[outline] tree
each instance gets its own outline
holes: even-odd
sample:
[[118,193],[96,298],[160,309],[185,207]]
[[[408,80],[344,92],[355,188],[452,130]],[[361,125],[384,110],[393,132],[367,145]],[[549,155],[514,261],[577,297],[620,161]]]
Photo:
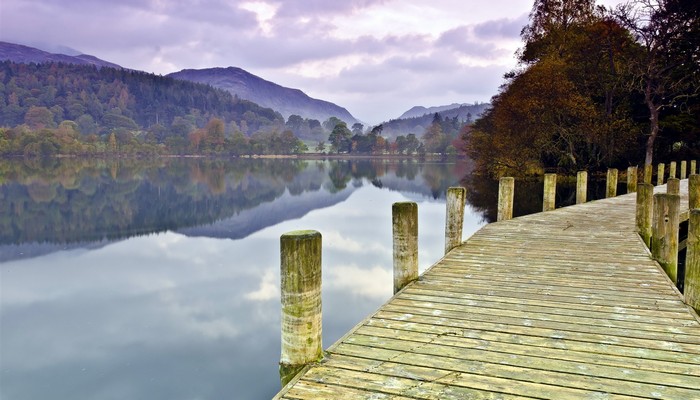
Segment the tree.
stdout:
[[364,125],[358,122],[359,123],[354,123],[352,126],[352,133],[355,135],[362,135],[363,133]]
[[347,129],[347,125],[343,121],[336,117],[333,116],[323,122],[323,126],[327,131],[332,132],[337,125],[343,123],[341,124],[345,124],[345,128]]
[[635,0],[630,3],[623,4],[616,9],[615,14],[622,25],[630,30],[640,47],[641,54],[636,60],[632,60],[628,66],[635,77],[631,86],[643,93],[644,101],[649,113],[649,133],[645,148],[645,165],[652,165],[655,143],[660,131],[660,118],[662,110],[682,104],[690,98],[697,96],[700,90],[700,23],[700,4],[695,0]]
[[25,122],[30,128],[35,129],[50,128],[54,126],[54,115],[48,108],[44,107],[31,106],[25,115],[24,120]]
[[331,144],[333,149],[338,153],[345,152],[350,152],[351,150],[352,143],[351,139],[352,133],[347,127],[345,122],[340,121],[340,122],[336,124],[330,134],[328,139]]

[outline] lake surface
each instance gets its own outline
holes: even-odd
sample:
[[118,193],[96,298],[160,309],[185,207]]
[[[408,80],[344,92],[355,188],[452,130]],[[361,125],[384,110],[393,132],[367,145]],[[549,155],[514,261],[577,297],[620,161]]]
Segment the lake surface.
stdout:
[[[444,244],[445,192],[449,186],[468,186],[464,239],[495,216],[497,183],[469,176],[465,163],[363,160],[347,161],[158,159],[150,161],[57,160],[0,162],[0,397],[4,400],[47,399],[263,399],[272,397],[279,389],[278,363],[280,351],[279,236],[292,230],[315,229],[323,235],[323,329],[325,349],[392,296],[391,204],[398,201],[416,201],[419,208],[420,272],[442,257]],[[541,182],[517,182],[515,215],[530,213],[541,209]],[[559,188],[559,205],[573,202],[572,184]]]

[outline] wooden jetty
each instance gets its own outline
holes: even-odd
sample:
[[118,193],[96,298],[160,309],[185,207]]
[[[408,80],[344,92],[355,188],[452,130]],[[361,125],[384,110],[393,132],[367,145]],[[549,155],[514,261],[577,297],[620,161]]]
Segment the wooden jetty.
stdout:
[[[684,303],[683,298],[636,233],[634,193],[489,224],[449,252],[417,280],[403,288],[382,307],[327,350],[323,359],[306,367],[274,399],[594,399],[700,399],[700,319],[695,311]],[[688,181],[681,181],[681,213],[688,210]],[[654,190],[665,192],[665,186]]]

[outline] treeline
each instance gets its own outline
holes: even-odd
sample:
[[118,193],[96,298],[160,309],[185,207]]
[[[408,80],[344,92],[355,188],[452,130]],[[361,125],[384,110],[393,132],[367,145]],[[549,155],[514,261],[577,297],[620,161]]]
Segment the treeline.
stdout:
[[42,64],[20,64],[6,61],[0,63],[0,128],[0,154],[27,155],[75,154],[84,155],[109,153],[130,154],[168,153],[173,154],[285,154],[303,151],[304,144],[286,130],[284,118],[277,112],[237,98],[227,92],[202,84],[188,82],[137,71],[80,65],[54,63]]
[[595,0],[536,0],[530,15],[530,22],[521,32],[524,44],[518,55],[519,67],[506,75],[506,81],[491,102],[492,107],[464,136],[467,154],[475,160],[478,171],[491,174],[539,172],[543,169],[575,170],[634,165],[643,161],[696,157],[700,148],[700,102],[698,98],[700,83],[700,1],[688,0],[633,1],[612,10],[595,6]]

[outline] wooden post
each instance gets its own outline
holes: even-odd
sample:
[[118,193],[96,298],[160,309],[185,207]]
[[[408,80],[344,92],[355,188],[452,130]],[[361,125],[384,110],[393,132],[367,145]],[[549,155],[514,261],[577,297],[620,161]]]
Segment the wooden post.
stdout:
[[614,168],[609,168],[607,174],[607,183],[606,198],[614,197],[616,196],[617,188],[618,174],[618,170]]
[[680,168],[680,179],[682,180],[687,178],[687,173],[686,175],[687,169],[687,162],[685,161],[681,161]]
[[667,193],[670,194],[674,194],[679,195],[680,193],[680,180],[677,178],[669,178],[666,185],[667,185]]
[[651,248],[652,225],[653,211],[653,192],[654,186],[649,183],[640,183],[636,195],[636,224],[638,233],[648,248]]
[[675,178],[676,176],[676,162],[674,161],[673,160],[670,164],[669,169],[669,178]]
[[643,179],[644,183],[648,183],[651,184],[652,180],[653,169],[651,164],[645,164],[644,167],[644,175]]
[[692,175],[697,173],[697,169],[696,160],[691,160],[690,163],[690,168],[689,175]]
[[318,231],[305,230],[290,232],[282,235],[280,239],[281,271],[281,299],[282,307],[281,330],[282,340],[280,366],[280,375],[282,386],[286,385],[305,365],[322,359],[321,292],[321,235]]
[[543,205],[543,211],[550,211],[555,209],[556,187],[556,174],[552,173],[544,174],[544,182]]
[[654,205],[652,241],[652,255],[659,263],[673,282],[677,284],[678,247],[680,196],[672,194],[654,194]]
[[462,237],[464,217],[464,213],[466,201],[466,189],[463,187],[451,187],[447,189],[446,198],[446,211],[445,234],[445,255],[454,248],[460,245],[462,241]]
[[498,208],[497,217],[497,221],[510,220],[513,216],[514,183],[514,178],[510,177],[502,177],[499,181]]
[[692,174],[689,178],[688,186],[689,198],[689,209],[700,208],[700,175]]
[[637,191],[638,175],[638,170],[637,166],[630,166],[627,170],[627,193],[633,193]]
[[657,185],[661,185],[664,183],[665,165],[666,164],[660,163],[657,167]]
[[587,171],[580,171],[577,173],[576,200],[576,204],[581,204],[587,202]]
[[396,293],[408,284],[418,278],[418,210],[416,202],[397,202],[392,205],[393,254],[393,269],[394,293]]
[[700,312],[700,209],[691,209],[689,217],[686,263],[685,268],[684,293],[685,302],[696,310],[696,312]]

